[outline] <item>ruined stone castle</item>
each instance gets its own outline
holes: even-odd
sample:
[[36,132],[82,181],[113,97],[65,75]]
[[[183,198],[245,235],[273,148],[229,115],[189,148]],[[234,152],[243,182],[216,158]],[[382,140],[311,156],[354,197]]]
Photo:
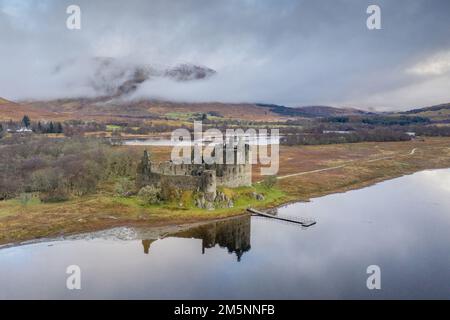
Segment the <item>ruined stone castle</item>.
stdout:
[[[211,201],[216,197],[216,189],[221,186],[225,187],[234,188],[242,186],[251,186],[252,182],[252,168],[250,160],[250,146],[247,144],[229,147],[227,143],[218,150],[223,153],[223,159],[227,159],[226,163],[222,163],[206,164],[202,157],[200,163],[194,163],[193,149],[192,152],[191,163],[176,164],[171,161],[160,163],[154,163],[146,150],[137,170],[137,177],[136,181],[139,188],[150,185],[163,189],[171,187],[182,191],[187,190],[200,192],[204,193],[207,199]],[[229,161],[230,157],[233,161]]]

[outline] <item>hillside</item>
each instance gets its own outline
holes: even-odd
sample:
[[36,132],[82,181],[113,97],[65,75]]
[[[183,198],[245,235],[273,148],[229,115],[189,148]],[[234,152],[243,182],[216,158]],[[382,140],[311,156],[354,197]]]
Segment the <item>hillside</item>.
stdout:
[[9,104],[13,104],[13,102],[12,102],[0,97],[0,106],[3,105]]
[[305,106],[301,107],[294,108],[301,112],[304,116],[317,117],[330,117],[341,116],[362,115],[366,115],[371,113],[361,110],[352,108],[340,108],[328,106]]
[[268,104],[258,103],[257,106],[269,109],[272,112],[281,116],[292,117],[303,117],[307,118],[328,117],[342,116],[359,115],[366,115],[371,113],[362,110],[350,108],[342,108],[327,106],[307,106],[297,107],[293,108],[274,104]]
[[446,120],[450,119],[450,103],[444,103],[446,104],[441,104],[423,108],[413,109],[409,111],[404,112],[401,114],[409,115],[413,115],[418,116],[427,117],[433,120],[438,121]]
[[[201,118],[204,113],[210,119],[257,121],[282,121],[288,119],[311,118],[309,119],[354,116],[381,116],[381,114],[369,112],[352,108],[340,108],[328,106],[306,106],[293,108],[274,104],[254,103],[221,103],[217,102],[203,103],[188,103],[151,100],[129,101],[112,96],[104,96],[97,98],[64,99],[41,101],[24,101],[19,103],[0,98],[0,120],[20,120],[25,113],[35,120],[93,120],[107,122],[113,120],[156,120],[171,120],[190,121]],[[446,121],[450,119],[450,103],[402,112],[392,112],[383,116],[418,116],[428,118],[435,121]]]
[[211,118],[219,118],[241,120],[254,120],[256,121],[277,120],[281,118],[278,114],[252,104],[201,103],[182,103],[162,101],[148,100],[126,102],[114,99],[105,101],[101,99],[67,99],[66,100],[40,101],[27,102],[26,105],[38,112],[47,110],[53,113],[57,113],[67,119],[108,119],[112,118],[117,119],[125,118],[130,119],[144,119],[163,118],[178,120],[186,120],[196,115],[205,113]]
[[21,104],[9,101],[3,98],[0,98],[0,120],[3,121],[15,120],[16,121],[22,119],[25,114],[36,120],[42,119],[44,120],[49,119],[57,119],[61,117],[57,114],[53,113],[46,110],[40,110],[31,106]]
[[435,112],[439,111],[446,110],[450,109],[450,103],[444,103],[446,104],[441,104],[428,107],[421,108],[415,109],[403,112],[403,113],[408,114],[414,114],[426,112]]

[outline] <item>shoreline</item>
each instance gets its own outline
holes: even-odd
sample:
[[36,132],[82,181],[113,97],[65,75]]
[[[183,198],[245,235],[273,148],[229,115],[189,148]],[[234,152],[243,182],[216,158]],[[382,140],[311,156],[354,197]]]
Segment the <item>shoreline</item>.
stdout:
[[116,229],[125,229],[123,228],[136,229],[143,228],[147,231],[151,231],[156,238],[164,238],[165,235],[183,231],[200,226],[212,223],[219,222],[251,215],[248,213],[243,213],[238,215],[222,218],[213,218],[209,220],[200,221],[181,224],[172,224],[157,226],[144,225],[143,223],[122,225],[95,230],[88,230],[80,232],[76,232],[59,236],[52,236],[41,238],[37,238],[16,242],[0,244],[0,250],[10,248],[42,243],[84,239],[106,239],[109,237],[119,240],[143,240],[138,238],[123,239],[119,236],[115,235],[114,232],[108,235],[108,231],[112,231]]
[[[59,235],[55,234],[42,237],[32,237],[14,242],[4,242],[0,241],[0,250],[8,248],[40,243],[43,242],[69,240],[78,238],[92,234],[120,228],[145,228],[149,230],[154,231],[157,235],[161,236],[167,233],[177,232],[203,225],[250,215],[245,210],[242,212],[233,212],[225,216],[214,216],[213,212],[211,216],[205,216],[198,219],[190,217],[187,219],[168,221],[154,221],[149,223],[148,221],[125,221],[117,220],[112,223],[106,223],[94,226],[88,225],[80,230]],[[335,194],[344,193],[351,191],[363,189],[386,181],[395,179],[414,174],[418,172],[430,170],[444,170],[449,168],[447,166],[442,168],[435,168],[419,170],[385,178],[378,178],[370,181],[366,181],[356,184],[349,188],[338,189],[328,193],[318,194],[307,199],[290,199],[275,205],[270,205],[257,208],[264,210],[283,207],[300,202],[310,202],[311,200]]]

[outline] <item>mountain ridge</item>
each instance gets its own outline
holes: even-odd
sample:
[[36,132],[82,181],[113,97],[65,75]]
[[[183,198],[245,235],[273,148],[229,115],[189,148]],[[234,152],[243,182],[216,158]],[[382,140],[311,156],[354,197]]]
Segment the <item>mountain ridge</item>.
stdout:
[[94,98],[73,98],[50,100],[33,100],[14,102],[0,97],[0,119],[17,119],[26,114],[35,119],[82,119],[87,120],[91,118],[99,119],[116,118],[133,118],[146,119],[167,117],[171,118],[182,117],[183,114],[200,113],[210,114],[225,118],[262,121],[270,121],[294,118],[324,118],[356,116],[391,115],[413,115],[426,116],[437,120],[450,118],[450,103],[446,103],[428,107],[414,109],[401,112],[379,113],[366,111],[354,108],[343,108],[328,106],[312,106],[290,107],[275,104],[255,103],[228,103],[212,102],[206,103],[184,102],[177,102],[147,99],[126,101],[114,96],[106,96]]

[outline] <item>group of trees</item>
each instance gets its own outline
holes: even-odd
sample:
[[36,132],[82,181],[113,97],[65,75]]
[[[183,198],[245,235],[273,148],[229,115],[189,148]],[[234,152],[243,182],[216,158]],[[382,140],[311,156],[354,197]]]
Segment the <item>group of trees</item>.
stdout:
[[282,138],[281,143],[287,145],[315,145],[330,144],[345,143],[368,142],[404,141],[412,140],[412,138],[404,132],[380,128],[379,129],[354,131],[347,133],[299,133],[286,135]]
[[432,122],[429,118],[417,116],[407,116],[403,115],[397,116],[383,116],[377,115],[375,116],[339,116],[323,118],[322,117],[321,122],[328,123],[351,123],[355,125],[360,124],[364,124],[376,126],[402,126],[418,124],[429,124]]
[[62,122],[55,122],[51,121],[48,123],[42,123],[39,121],[36,123],[32,123],[30,118],[26,115],[25,115],[22,120],[22,124],[27,128],[31,128],[35,133],[63,133],[63,127],[61,123]]
[[432,121],[428,118],[417,116],[392,116],[390,117],[376,116],[374,117],[368,117],[361,120],[362,123],[381,126],[390,126],[397,125],[404,126],[416,124],[428,124]]
[[57,122],[53,123],[52,121],[49,123],[43,123],[39,122],[36,124],[32,126],[32,128],[33,132],[38,133],[62,133],[64,132],[62,124],[59,122]]
[[35,133],[63,133],[64,131],[63,126],[61,122],[52,122],[54,121],[46,122],[32,122],[31,118],[25,114],[20,122],[16,122],[11,120],[6,123],[0,124],[0,131],[6,131],[6,128],[14,131],[21,128],[25,128],[30,129]]
[[72,196],[81,196],[96,192],[100,181],[122,177],[133,177],[135,172],[134,156],[116,149],[99,139],[77,138],[49,138],[41,136],[23,137],[17,136],[5,140],[1,147],[0,158],[0,199],[14,198],[23,193],[38,193],[42,201],[60,201],[65,200]]

